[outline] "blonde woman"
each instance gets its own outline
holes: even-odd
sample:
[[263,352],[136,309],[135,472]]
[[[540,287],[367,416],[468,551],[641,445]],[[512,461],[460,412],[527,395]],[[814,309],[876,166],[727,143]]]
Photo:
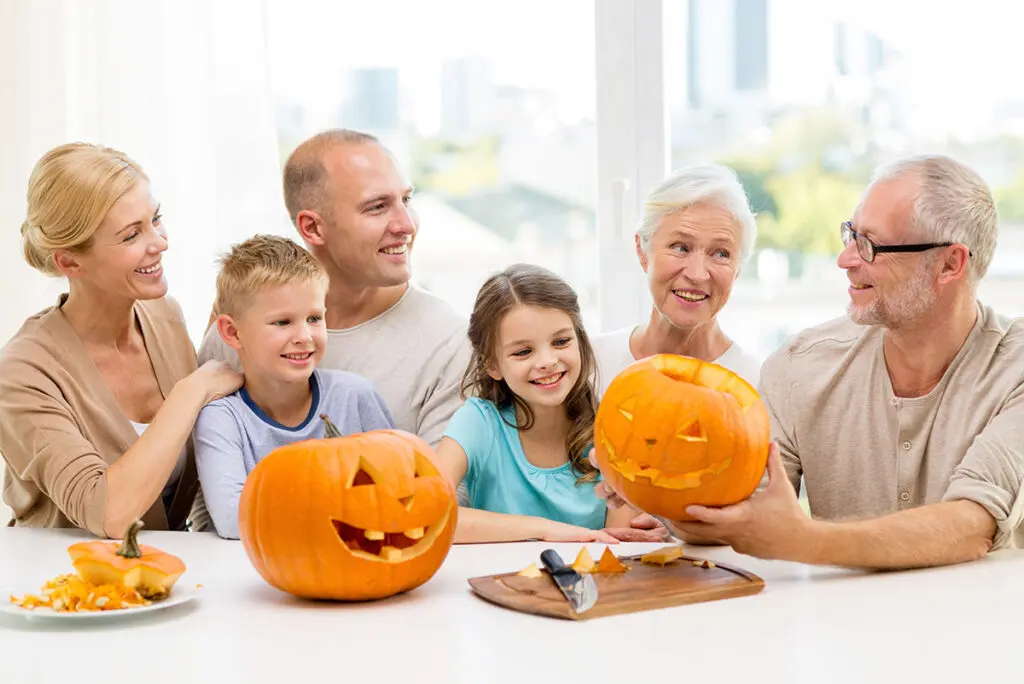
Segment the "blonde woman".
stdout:
[[77,142],[55,148],[40,158],[29,179],[27,219],[20,230],[27,263],[47,275],[68,278],[68,289],[54,305],[30,317],[0,354],[0,449],[7,464],[3,486],[4,502],[15,512],[11,525],[84,528],[97,536],[119,538],[133,519],[141,518],[148,529],[184,530],[198,486],[190,435],[197,414],[204,405],[239,388],[243,377],[221,362],[210,362],[197,370],[195,353],[178,305],[169,298],[161,261],[168,237],[146,175],[136,163],[117,150]]

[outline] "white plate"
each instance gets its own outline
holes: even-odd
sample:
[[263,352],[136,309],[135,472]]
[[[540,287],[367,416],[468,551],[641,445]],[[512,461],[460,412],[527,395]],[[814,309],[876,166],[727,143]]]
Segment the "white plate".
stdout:
[[28,594],[37,594],[38,590],[29,592],[19,591],[0,591],[0,614],[7,614],[29,619],[52,620],[105,620],[162,610],[191,601],[198,596],[199,590],[194,584],[183,586],[173,586],[170,596],[165,599],[151,602],[149,605],[131,608],[103,611],[57,612],[45,607],[40,607],[30,610],[25,609],[10,602],[9,597],[13,595],[19,597]]

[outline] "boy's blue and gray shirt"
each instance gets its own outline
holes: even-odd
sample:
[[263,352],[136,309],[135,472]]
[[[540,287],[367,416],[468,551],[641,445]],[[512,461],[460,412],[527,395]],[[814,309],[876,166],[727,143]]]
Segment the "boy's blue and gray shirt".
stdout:
[[201,410],[193,431],[195,454],[204,500],[219,535],[226,538],[238,538],[238,503],[246,477],[261,459],[278,447],[305,440],[323,438],[324,424],[319,415],[326,413],[344,436],[373,430],[394,428],[394,422],[388,408],[369,380],[358,375],[343,371],[316,369],[311,376],[312,402],[305,420],[294,428],[277,423],[253,402],[244,387],[232,394],[212,402]]

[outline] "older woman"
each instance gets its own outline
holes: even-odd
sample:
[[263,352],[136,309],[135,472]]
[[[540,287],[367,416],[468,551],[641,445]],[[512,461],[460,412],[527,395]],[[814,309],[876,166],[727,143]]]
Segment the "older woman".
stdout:
[[715,317],[728,300],[733,284],[753,246],[756,234],[756,224],[743,189],[732,170],[719,165],[702,165],[684,169],[671,175],[649,194],[644,204],[642,220],[635,236],[636,253],[647,278],[653,305],[648,322],[599,335],[593,340],[599,371],[599,395],[603,394],[614,377],[633,361],[660,353],[671,353],[693,357],[729,368],[756,387],[759,379],[760,362],[733,342],[719,327]]
[[16,515],[10,524],[40,527],[82,527],[99,536],[121,537],[132,520],[141,519],[149,529],[183,530],[198,487],[190,437],[195,418],[203,405],[240,387],[242,376],[219,361],[199,367],[178,305],[168,297],[161,261],[168,239],[146,175],[136,163],[118,151],[81,143],[59,146],[40,158],[28,182],[28,217],[20,229],[27,263],[47,275],[67,277],[70,286],[54,305],[30,317],[0,355],[0,449],[7,463],[3,484],[4,500]]

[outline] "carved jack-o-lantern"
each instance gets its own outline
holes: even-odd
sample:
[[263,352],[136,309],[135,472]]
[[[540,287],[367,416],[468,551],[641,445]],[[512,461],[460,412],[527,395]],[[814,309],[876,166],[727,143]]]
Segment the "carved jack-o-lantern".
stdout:
[[325,439],[300,442],[277,449],[260,461],[246,479],[239,505],[239,536],[255,569],[271,585],[296,596],[319,599],[358,600],[382,598],[417,587],[433,577],[450,550],[457,520],[457,504],[454,491],[432,463],[430,447],[418,437],[398,430],[377,430],[343,438],[326,417]]
[[770,431],[767,411],[756,390],[742,378],[723,367],[688,357],[664,354],[637,361],[617,375],[600,401],[595,424],[595,454],[604,478],[632,504],[649,513],[676,520],[692,520],[685,510],[688,505],[724,506],[738,502],[753,494],[764,473],[770,442]]

